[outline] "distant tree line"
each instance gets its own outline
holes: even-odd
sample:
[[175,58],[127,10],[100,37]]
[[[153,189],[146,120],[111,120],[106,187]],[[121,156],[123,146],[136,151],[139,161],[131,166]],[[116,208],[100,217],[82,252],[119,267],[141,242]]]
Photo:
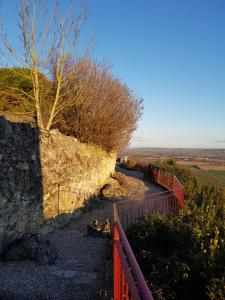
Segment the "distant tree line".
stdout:
[[77,137],[80,141],[97,144],[110,151],[114,150],[118,151],[127,146],[140,118],[143,107],[142,100],[136,97],[132,90],[118,78],[112,75],[110,66],[96,61],[91,57],[92,46],[89,42],[82,54],[78,54],[78,45],[82,27],[86,20],[86,8],[80,8],[77,14],[73,14],[76,8],[73,4],[69,11],[64,11],[63,1],[52,1],[52,6],[45,0],[40,1],[34,0],[20,0],[18,11],[18,36],[20,36],[19,45],[14,46],[8,36],[3,23],[1,21],[0,32],[1,39],[0,50],[0,60],[2,68],[0,70],[0,110],[29,114],[35,117],[37,125],[40,129],[49,130],[56,127],[63,133]]

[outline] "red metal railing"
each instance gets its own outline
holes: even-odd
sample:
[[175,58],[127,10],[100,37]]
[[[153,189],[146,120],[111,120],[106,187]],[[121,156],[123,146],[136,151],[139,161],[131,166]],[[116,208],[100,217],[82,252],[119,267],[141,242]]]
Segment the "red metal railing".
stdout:
[[115,204],[120,221],[124,230],[125,230],[130,226],[139,222],[140,219],[146,215],[153,215],[157,213],[160,213],[165,215],[169,215],[173,214],[177,212],[179,208],[178,206],[178,202],[172,191],[166,191],[149,195],[142,201],[134,200],[121,201]]
[[178,179],[175,175],[171,175],[168,173],[161,170],[161,169],[151,165],[149,165],[146,169],[147,174],[151,177],[152,180],[159,184],[163,186],[167,189],[173,192],[177,200],[179,205],[179,209],[183,209],[184,207],[184,190],[182,185]]
[[148,300],[154,300],[142,273],[135,257],[126,236],[119,219],[118,213],[115,203],[114,205],[114,247],[113,251],[114,257],[114,300],[126,299],[139,300],[143,299]]
[[144,215],[153,215],[159,212],[168,215],[175,213],[180,209],[184,207],[184,192],[182,186],[177,178],[166,173],[157,168],[151,167],[146,169],[149,176],[150,174],[152,180],[165,187],[167,190],[163,192],[148,195],[146,199],[142,201],[133,200],[123,201],[114,204],[114,244],[113,248],[114,264],[114,300],[153,300],[153,297],[150,291],[134,255],[124,231],[131,225],[137,223]]

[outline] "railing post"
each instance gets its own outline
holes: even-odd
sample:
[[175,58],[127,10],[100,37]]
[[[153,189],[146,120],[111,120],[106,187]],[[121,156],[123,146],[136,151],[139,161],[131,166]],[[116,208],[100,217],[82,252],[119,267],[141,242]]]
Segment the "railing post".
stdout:
[[114,300],[120,300],[120,260],[118,251],[117,246],[117,241],[119,241],[119,237],[118,230],[116,226],[116,222],[114,222],[114,229],[113,234],[114,238],[113,249],[113,256],[114,274]]
[[184,190],[181,190],[181,209],[184,209]]
[[59,217],[60,214],[60,184],[58,184],[57,199],[57,211]]

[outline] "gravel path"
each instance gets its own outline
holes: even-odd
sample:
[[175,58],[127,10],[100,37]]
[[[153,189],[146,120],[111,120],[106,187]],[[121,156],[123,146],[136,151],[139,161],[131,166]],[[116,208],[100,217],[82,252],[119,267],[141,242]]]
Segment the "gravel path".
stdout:
[[112,271],[112,241],[110,238],[94,237],[87,234],[87,224],[96,219],[103,223],[108,218],[112,220],[112,202],[126,198],[126,191],[130,198],[142,199],[147,194],[162,191],[160,187],[143,180],[143,174],[140,172],[129,171],[122,169],[118,170],[126,175],[126,188],[120,187],[117,183],[116,190],[121,194],[120,188],[125,192],[122,198],[115,194],[108,200],[97,200],[90,206],[82,211],[81,216],[75,218],[71,221],[70,225],[46,236],[57,249],[58,258],[54,265],[50,266],[39,266],[37,263],[29,261],[13,262],[0,262],[0,300],[86,300],[112,299],[112,288],[113,284]]
[[164,191],[165,189],[153,182],[144,180],[144,173],[142,172],[124,169],[124,168],[117,166],[117,171],[122,173],[127,176],[128,190],[132,191],[133,195],[137,200],[141,200],[148,195]]
[[106,281],[111,279],[112,273],[111,240],[107,238],[94,237],[87,234],[87,224],[95,218],[104,221],[106,217],[111,215],[112,205],[110,201],[103,203],[95,203],[95,208],[88,211],[84,211],[79,218],[72,221],[69,226],[51,233],[46,236],[57,249],[58,258],[54,265],[50,266],[40,266],[34,262],[28,261],[0,263],[0,300],[10,300],[48,300],[76,300],[111,299],[111,291],[106,290],[108,285]]

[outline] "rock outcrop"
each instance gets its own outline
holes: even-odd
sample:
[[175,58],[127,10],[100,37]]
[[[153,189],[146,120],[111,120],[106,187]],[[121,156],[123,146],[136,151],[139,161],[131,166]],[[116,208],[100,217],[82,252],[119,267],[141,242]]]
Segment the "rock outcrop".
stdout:
[[32,233],[28,233],[23,236],[22,237],[15,240],[8,245],[6,250],[4,251],[3,256],[4,260],[26,260],[26,259],[35,261],[39,263],[40,265],[53,264],[57,258],[57,254],[55,248],[50,244],[49,240],[46,239],[38,235],[30,234]]

